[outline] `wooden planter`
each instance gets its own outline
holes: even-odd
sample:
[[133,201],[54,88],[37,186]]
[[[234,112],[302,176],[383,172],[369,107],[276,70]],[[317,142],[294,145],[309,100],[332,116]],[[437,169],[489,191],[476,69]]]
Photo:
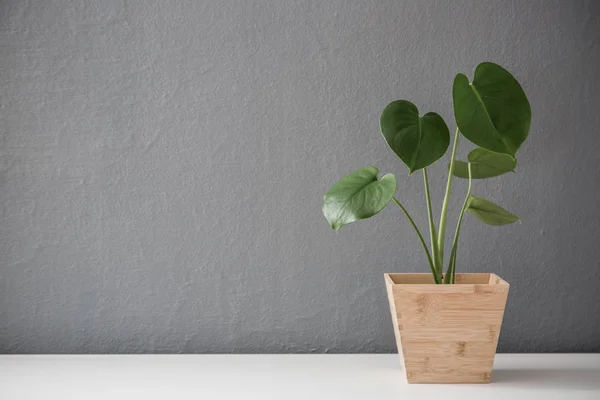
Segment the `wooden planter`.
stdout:
[[495,274],[456,274],[456,285],[435,285],[431,274],[385,274],[386,285],[391,311],[398,351],[403,363],[408,383],[489,383],[509,287],[508,283]]

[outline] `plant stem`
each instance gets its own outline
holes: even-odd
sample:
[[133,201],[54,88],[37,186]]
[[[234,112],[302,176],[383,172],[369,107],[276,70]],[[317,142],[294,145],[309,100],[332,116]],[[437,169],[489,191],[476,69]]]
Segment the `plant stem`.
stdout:
[[451,252],[449,265],[447,270],[445,274],[444,275],[443,283],[446,284],[454,284],[455,282],[454,278],[455,278],[456,256],[456,248],[453,248]]
[[471,163],[468,163],[468,171],[469,175],[468,188],[467,192],[459,217],[456,228],[455,233],[449,265],[444,278],[444,283],[454,283],[455,281],[456,259],[457,249],[460,232],[463,216],[469,205],[469,202],[472,184],[472,174]]
[[435,283],[437,284],[441,283],[441,279],[439,279],[438,275],[432,260],[431,256],[424,239],[420,231],[407,211],[401,203],[393,196],[392,199],[401,209],[404,213],[414,229],[424,249],[429,263],[432,271]]
[[431,251],[433,259],[433,263],[437,274],[441,281],[442,270],[443,266],[439,257],[439,251],[437,247],[437,239],[435,225],[433,217],[432,207],[427,172],[426,167],[423,170],[424,183],[428,214],[431,247]]
[[454,165],[456,154],[457,147],[459,139],[459,130],[457,126],[451,155],[450,167],[449,167],[447,184],[441,213],[440,218],[439,230],[438,235],[438,250],[440,262],[440,269],[443,262],[445,233],[447,216],[450,194],[452,182]]

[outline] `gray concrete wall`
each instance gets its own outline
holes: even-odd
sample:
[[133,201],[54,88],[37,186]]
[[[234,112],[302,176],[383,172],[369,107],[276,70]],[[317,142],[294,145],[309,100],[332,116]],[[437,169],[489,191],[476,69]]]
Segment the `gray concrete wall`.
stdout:
[[[394,352],[393,336],[382,273],[429,270],[411,227],[392,206],[373,219],[345,227],[335,235],[321,214],[321,196],[336,179],[367,164],[398,175],[398,195],[425,230],[426,218],[421,175],[411,177],[378,133],[378,112],[392,99],[410,99],[423,111],[438,111],[453,129],[451,86],[454,75],[461,71],[471,75],[478,62],[489,60],[505,65],[522,82],[532,104],[533,122],[529,139],[520,152],[517,173],[475,184],[473,193],[498,202],[521,217],[524,223],[500,228],[485,226],[468,215],[461,237],[458,271],[496,272],[512,284],[499,347],[501,352],[600,351],[600,208],[598,179],[600,175],[600,7],[595,1],[341,1],[33,1],[2,0],[0,6],[0,351],[6,353]],[[447,159],[430,169],[435,207],[440,210]],[[451,231],[467,185],[461,180],[453,189]],[[473,147],[463,139],[459,152],[463,156]]]

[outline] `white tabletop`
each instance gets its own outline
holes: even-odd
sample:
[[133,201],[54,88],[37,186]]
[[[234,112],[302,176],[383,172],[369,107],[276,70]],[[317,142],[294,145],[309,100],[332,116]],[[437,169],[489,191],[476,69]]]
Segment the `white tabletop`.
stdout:
[[491,384],[469,385],[411,385],[404,383],[398,355],[62,355],[52,356],[12,355],[0,356],[0,400],[50,399],[224,399],[310,399],[378,400],[393,399],[451,399],[470,400],[495,399],[512,400],[538,398],[548,399],[600,399],[600,354],[529,354],[515,355],[499,354],[496,358]]

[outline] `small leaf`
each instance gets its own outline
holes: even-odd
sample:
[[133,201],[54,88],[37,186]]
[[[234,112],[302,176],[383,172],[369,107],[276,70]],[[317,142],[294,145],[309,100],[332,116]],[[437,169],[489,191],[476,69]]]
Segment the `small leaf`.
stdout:
[[[501,175],[507,172],[513,171],[516,165],[516,161],[506,154],[494,153],[482,148],[477,148],[470,152],[468,156],[468,159],[471,164],[472,179],[481,179],[493,177]],[[467,179],[469,178],[468,169],[468,163],[461,161],[455,161],[453,175],[458,177]]]
[[525,93],[516,79],[508,71],[496,64],[487,62],[479,65],[475,71],[473,82],[469,83],[468,77],[460,73],[456,76],[453,86],[453,98],[455,118],[460,131],[468,140],[481,147],[497,153],[509,154],[514,160],[517,151],[528,136],[531,120],[531,109]]
[[480,220],[487,224],[497,226],[505,225],[520,221],[518,217],[499,206],[485,199],[471,195],[469,199],[468,210],[476,216]]
[[396,181],[394,175],[387,174],[377,181],[378,168],[368,166],[351,173],[333,185],[329,191],[325,194],[323,202],[323,212],[331,227],[336,231],[341,227],[356,221],[374,216],[382,210],[391,200],[396,190]]
[[441,116],[431,111],[420,118],[417,106],[403,99],[390,103],[383,111],[380,118],[380,125],[383,136],[390,147],[408,167],[410,173],[428,166],[436,161],[444,155],[450,143],[450,138],[448,128]]

